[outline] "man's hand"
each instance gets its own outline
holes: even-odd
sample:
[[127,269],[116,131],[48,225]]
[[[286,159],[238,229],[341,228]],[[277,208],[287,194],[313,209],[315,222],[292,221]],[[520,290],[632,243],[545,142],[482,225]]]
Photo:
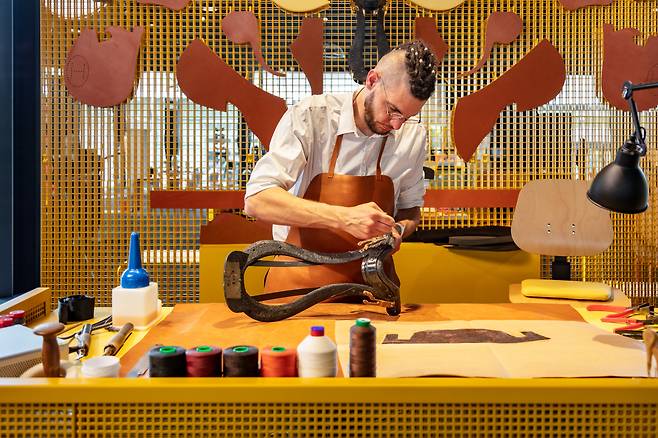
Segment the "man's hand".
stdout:
[[370,202],[352,207],[342,207],[340,214],[342,226],[342,230],[347,232],[358,239],[363,240],[389,233],[395,223],[394,219],[388,215],[374,202]]

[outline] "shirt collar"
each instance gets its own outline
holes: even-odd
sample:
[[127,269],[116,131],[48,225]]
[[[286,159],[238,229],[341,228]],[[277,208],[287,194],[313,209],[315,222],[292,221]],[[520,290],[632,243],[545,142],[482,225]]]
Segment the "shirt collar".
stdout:
[[356,92],[345,95],[345,99],[341,108],[337,130],[337,135],[340,135],[348,133],[353,133],[356,137],[363,138],[380,138],[385,135],[375,134],[367,136],[359,130],[355,123],[354,116],[354,111],[352,103],[353,98]]

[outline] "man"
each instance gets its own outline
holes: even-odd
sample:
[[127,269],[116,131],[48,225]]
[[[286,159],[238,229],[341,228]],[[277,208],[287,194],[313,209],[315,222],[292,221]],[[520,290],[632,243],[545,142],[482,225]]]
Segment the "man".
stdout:
[[[273,237],[307,249],[322,252],[341,252],[356,249],[358,241],[390,233],[396,238],[396,251],[403,237],[413,232],[419,222],[424,193],[422,165],[426,156],[426,133],[416,116],[435,89],[436,67],[432,53],[420,40],[403,44],[384,56],[367,75],[364,88],[349,94],[327,94],[308,97],[289,108],[280,121],[272,137],[269,151],[257,162],[246,188],[245,209],[247,214],[273,224]],[[360,263],[269,269],[265,291],[315,288],[323,285],[348,282],[361,284]],[[391,258],[389,274],[395,277]]]

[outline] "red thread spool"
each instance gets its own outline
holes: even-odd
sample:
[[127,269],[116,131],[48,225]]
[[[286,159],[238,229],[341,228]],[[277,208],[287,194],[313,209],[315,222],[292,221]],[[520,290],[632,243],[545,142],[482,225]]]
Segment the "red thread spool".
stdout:
[[297,363],[296,352],[295,350],[280,346],[269,347],[269,346],[261,351],[261,376],[266,377],[297,377]]
[[221,359],[222,351],[220,348],[213,346],[207,346],[199,346],[186,350],[186,361],[187,377],[217,377],[221,376]]
[[7,327],[14,325],[14,320],[12,317],[6,316],[2,316],[4,317],[0,317],[0,328]]

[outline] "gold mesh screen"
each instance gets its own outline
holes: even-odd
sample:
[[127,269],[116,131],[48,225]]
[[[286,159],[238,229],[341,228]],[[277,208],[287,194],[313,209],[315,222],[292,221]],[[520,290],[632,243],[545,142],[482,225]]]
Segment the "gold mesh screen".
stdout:
[[0,404],[0,436],[25,437],[116,437],[120,436],[177,437],[195,436],[250,437],[294,436],[315,437],[381,437],[402,436],[419,437],[432,436],[481,438],[518,436],[531,437],[620,437],[655,438],[657,412],[656,404],[584,404],[464,403],[460,404],[420,403],[200,403],[177,404],[171,403],[127,404],[76,403],[71,405],[55,404]]
[[[292,104],[310,93],[310,88],[287,48],[297,35],[303,15],[286,13],[269,1],[194,0],[180,12],[139,4],[132,0],[41,0],[42,156],[42,284],[53,288],[54,297],[82,292],[96,296],[99,303],[110,304],[110,290],[118,284],[117,269],[126,257],[129,231],[141,231],[144,263],[157,281],[165,304],[198,300],[199,229],[212,212],[204,210],[158,210],[149,208],[148,190],[243,189],[254,163],[264,151],[232,105],[225,114],[194,104],[178,89],[173,71],[179,55],[193,38],[200,37],[241,75]],[[391,0],[385,21],[392,46],[412,38],[415,16],[435,16],[439,31],[451,49],[441,65],[437,92],[422,111],[422,120],[428,130],[428,160],[438,171],[429,188],[521,188],[526,181],[537,178],[591,178],[608,162],[632,130],[629,114],[611,108],[601,97],[602,25],[611,22],[616,29],[633,26],[645,35],[656,31],[658,2],[621,0],[604,7],[591,7],[572,12],[564,10],[557,0],[485,1],[469,0],[452,11],[439,13],[423,10],[406,1]],[[450,139],[450,113],[456,99],[478,90],[503,73],[543,38],[550,39],[564,57],[568,78],[560,95],[547,105],[521,114],[508,107],[469,163],[459,160]],[[641,121],[647,129],[649,153],[641,162],[650,184],[650,209],[640,216],[613,215],[615,239],[610,249],[600,256],[571,259],[574,278],[608,281],[638,299],[656,296],[658,172],[657,154],[658,118],[654,109],[641,114]],[[110,25],[128,28],[140,25],[146,29],[139,55],[137,84],[133,95],[125,104],[103,110],[78,103],[66,93],[63,76],[66,55],[81,28],[91,27],[101,33]],[[330,9],[314,14],[325,18],[325,92],[339,92],[355,89],[346,65],[355,19],[346,0],[332,0]],[[285,79],[262,74],[248,46],[237,46],[223,37],[220,27],[222,17],[233,10],[252,10],[260,19],[265,58],[272,67],[287,72]],[[458,75],[477,63],[483,41],[484,19],[495,10],[515,11],[525,23],[520,39],[510,45],[496,46],[488,63],[474,76],[463,78]],[[511,224],[512,209],[509,208],[424,210],[422,228]],[[366,41],[366,65],[374,65],[376,55],[372,38]]]

